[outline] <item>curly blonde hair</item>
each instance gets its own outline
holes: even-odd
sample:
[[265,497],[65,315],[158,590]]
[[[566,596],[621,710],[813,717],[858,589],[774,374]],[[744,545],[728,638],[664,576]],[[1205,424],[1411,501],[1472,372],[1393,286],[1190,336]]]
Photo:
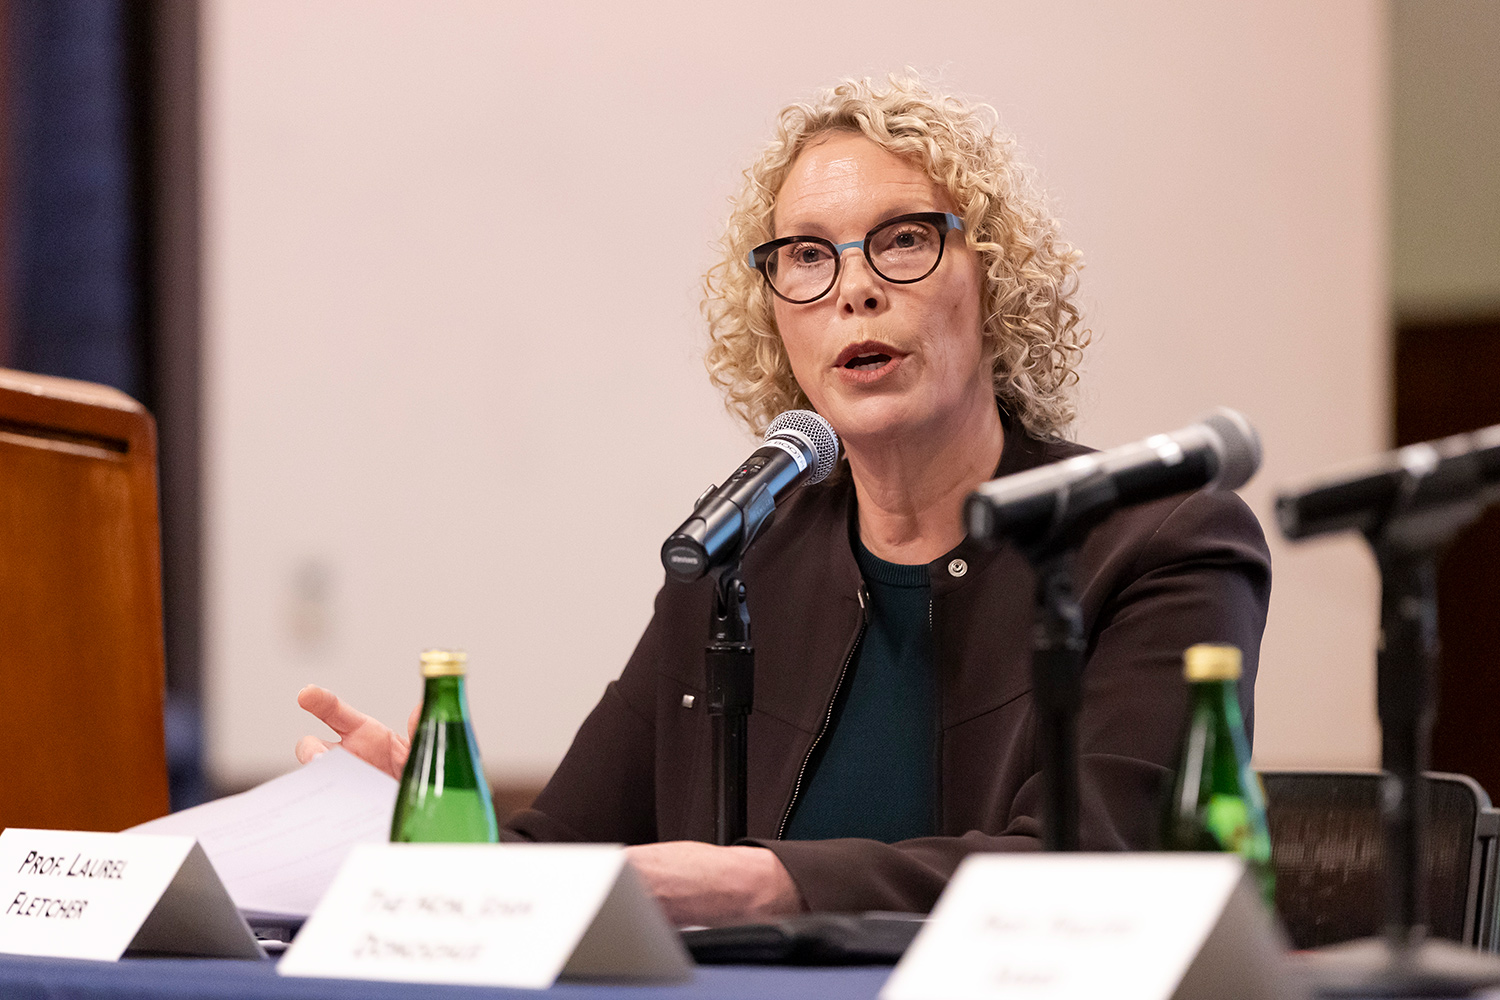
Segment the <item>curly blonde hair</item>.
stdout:
[[1032,171],[1016,159],[1014,138],[1000,130],[994,109],[936,92],[911,71],[891,75],[884,86],[865,80],[846,80],[780,112],[774,137],[745,175],[718,246],[723,256],[704,277],[704,307],[711,342],[704,359],[712,382],[724,390],[727,408],[758,434],[783,409],[811,407],[794,376],[775,322],[770,289],[744,262],[751,248],[772,239],[777,195],[796,158],[811,142],[833,131],[860,134],[915,163],[950,194],[964,222],[965,240],[984,266],[982,335],[993,356],[994,391],[1004,409],[1036,437],[1058,436],[1076,415],[1066,389],[1077,380],[1077,369],[1089,337],[1073,300],[1082,254],[1059,237],[1059,225],[1035,187]]

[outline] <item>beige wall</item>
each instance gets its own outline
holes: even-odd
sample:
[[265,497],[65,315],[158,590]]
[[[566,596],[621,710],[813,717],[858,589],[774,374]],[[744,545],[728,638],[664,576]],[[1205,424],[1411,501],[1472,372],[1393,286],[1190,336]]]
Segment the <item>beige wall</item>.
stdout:
[[[344,2],[217,0],[204,13],[209,747],[214,774],[236,782],[290,767],[292,741],[308,728],[291,701],[300,684],[318,680],[394,723],[417,698],[416,652],[443,643],[470,649],[474,711],[490,770],[513,781],[544,778],[645,624],[661,576],[656,549],[704,485],[723,476],[748,449],[703,377],[696,287],[730,191],[781,104],[839,76],[915,65],[995,104],[1030,153],[1088,263],[1082,296],[1098,339],[1086,365],[1079,438],[1104,447],[1184,424],[1219,402],[1251,413],[1267,442],[1266,470],[1245,493],[1269,529],[1272,484],[1385,446],[1384,9],[1371,3],[956,3],[918,8],[889,0],[811,5]],[[1262,764],[1369,765],[1377,758],[1371,672],[1375,586],[1367,558],[1347,540],[1293,551],[1273,539],[1277,578],[1259,688],[1257,753]]]

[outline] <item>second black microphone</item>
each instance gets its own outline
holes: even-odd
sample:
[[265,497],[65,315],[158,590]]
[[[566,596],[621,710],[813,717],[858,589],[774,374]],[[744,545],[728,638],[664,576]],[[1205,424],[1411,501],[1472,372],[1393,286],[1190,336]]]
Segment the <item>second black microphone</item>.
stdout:
[[1024,549],[1045,547],[1087,529],[1116,509],[1202,487],[1235,489],[1247,482],[1261,464],[1261,445],[1257,434],[1243,414],[1221,407],[1186,428],[1106,451],[1096,452],[984,483],[966,499],[964,515],[969,536],[976,541],[994,543],[1006,537]]

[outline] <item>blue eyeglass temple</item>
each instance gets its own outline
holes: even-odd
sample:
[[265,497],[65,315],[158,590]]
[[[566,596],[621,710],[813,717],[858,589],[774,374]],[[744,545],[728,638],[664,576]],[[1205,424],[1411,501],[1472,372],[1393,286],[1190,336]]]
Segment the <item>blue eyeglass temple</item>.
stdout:
[[[963,232],[963,224],[961,219],[952,213],[943,213],[949,231],[956,232]],[[865,240],[861,239],[840,244],[833,244],[837,256],[841,256],[847,249],[862,247]],[[754,257],[753,249],[747,255],[746,262],[748,267],[753,270],[758,270]]]

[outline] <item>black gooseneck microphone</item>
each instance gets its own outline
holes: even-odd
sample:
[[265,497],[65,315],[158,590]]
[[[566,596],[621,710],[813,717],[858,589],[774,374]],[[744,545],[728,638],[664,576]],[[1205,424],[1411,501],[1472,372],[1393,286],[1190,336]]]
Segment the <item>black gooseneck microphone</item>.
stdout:
[[1083,611],[1075,592],[1073,566],[1075,554],[1090,530],[1116,509],[1208,485],[1236,488],[1246,482],[1260,465],[1260,441],[1245,416],[1222,407],[1188,428],[1107,451],[1089,454],[984,483],[965,500],[964,518],[970,539],[987,545],[1010,540],[1033,568],[1035,621],[1032,636],[1033,697],[1036,708],[1036,745],[1042,773],[1043,848],[1050,851],[1073,851],[1079,849],[1080,791],[1077,720],[1082,706],[1082,672],[1086,647]]
[[1233,490],[1248,481],[1260,465],[1262,453],[1258,435],[1247,419],[1238,412],[1221,406],[1194,424],[1171,433],[993,480],[979,486],[965,501],[965,523],[971,539],[992,543],[1008,537],[1023,549],[1050,545],[1091,527],[1113,510],[1206,486]]
[[1298,540],[1340,531],[1359,531],[1372,550],[1381,576],[1380,630],[1376,656],[1376,702],[1381,728],[1381,766],[1385,774],[1381,798],[1386,884],[1383,947],[1369,950],[1354,941],[1341,962],[1326,968],[1337,977],[1339,989],[1371,996],[1463,994],[1500,982],[1500,961],[1428,936],[1424,867],[1427,860],[1429,788],[1422,776],[1428,767],[1434,725],[1439,644],[1438,569],[1443,552],[1464,529],[1500,499],[1500,424],[1468,433],[1412,445],[1325,474],[1301,487],[1281,491],[1276,504],[1278,522],[1287,538]]
[[673,578],[685,582],[694,581],[735,558],[753,540],[776,507],[777,501],[802,485],[820,482],[832,471],[839,455],[838,437],[825,419],[810,410],[787,410],[775,418],[767,429],[763,443],[720,487],[712,488],[700,498],[691,517],[667,538],[661,550],[662,565]]
[[1395,514],[1410,522],[1407,530],[1428,526],[1442,531],[1450,513],[1465,522],[1477,511],[1500,499],[1500,424],[1438,440],[1410,445],[1329,474],[1299,489],[1282,492],[1276,503],[1277,517],[1284,534],[1291,539],[1302,539],[1336,531],[1355,530],[1366,534],[1387,524]]
[[666,539],[660,559],[671,578],[692,583],[713,571],[715,584],[705,656],[706,710],[710,723],[711,747],[710,771],[714,800],[714,843],[729,846],[745,836],[747,824],[748,722],[754,703],[754,661],[746,588],[740,573],[740,559],[774,512],[778,500],[803,484],[823,481],[833,469],[840,451],[837,436],[826,420],[809,410],[790,410],[778,415],[768,427],[763,444],[720,487],[711,487],[699,498],[692,516]]

